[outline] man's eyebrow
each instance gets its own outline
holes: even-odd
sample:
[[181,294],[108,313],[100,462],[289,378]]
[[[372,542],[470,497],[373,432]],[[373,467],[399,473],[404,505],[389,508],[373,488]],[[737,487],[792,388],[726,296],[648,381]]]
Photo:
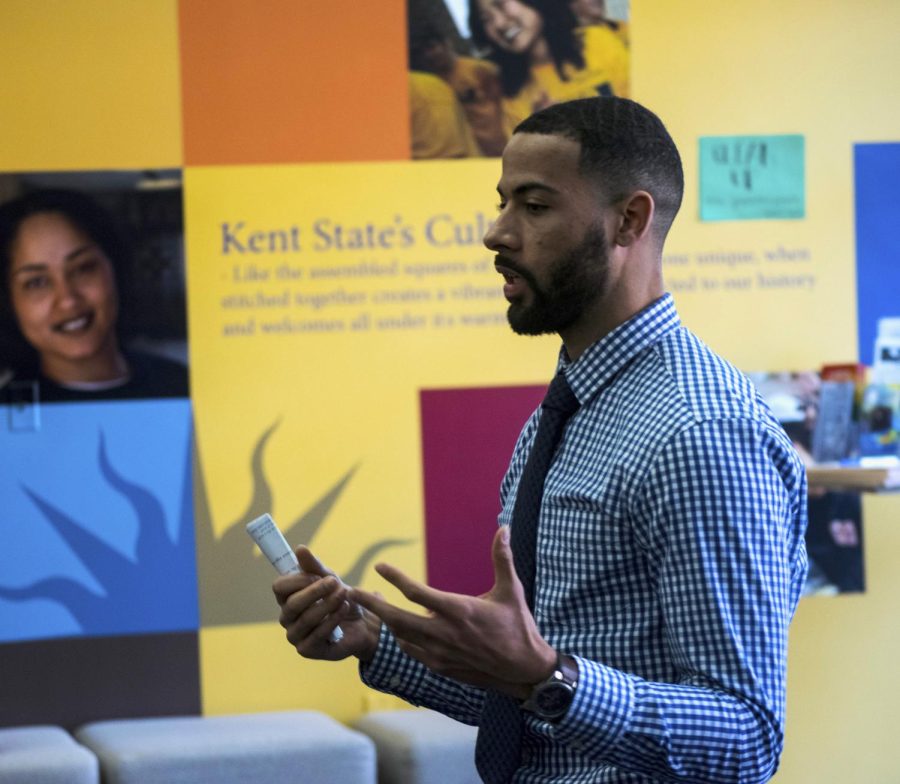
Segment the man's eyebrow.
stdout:
[[[550,194],[557,195],[561,192],[559,190],[539,181],[528,181],[518,185],[513,189],[512,194],[520,196],[530,191],[537,190],[546,192]],[[503,192],[498,184],[497,191],[503,197]]]

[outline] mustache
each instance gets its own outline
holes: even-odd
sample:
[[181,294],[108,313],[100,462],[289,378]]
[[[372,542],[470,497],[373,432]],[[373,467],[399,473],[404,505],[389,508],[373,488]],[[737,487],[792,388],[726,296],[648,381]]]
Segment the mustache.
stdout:
[[495,267],[501,267],[514,273],[522,278],[532,286],[536,286],[536,281],[530,271],[520,266],[516,262],[501,254],[497,254],[494,261]]

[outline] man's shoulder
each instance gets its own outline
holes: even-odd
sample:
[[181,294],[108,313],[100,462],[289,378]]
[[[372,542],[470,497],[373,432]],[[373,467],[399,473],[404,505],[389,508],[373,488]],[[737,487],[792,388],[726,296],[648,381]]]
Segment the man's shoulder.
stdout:
[[632,455],[636,474],[645,476],[660,455],[670,448],[681,450],[687,443],[719,443],[723,433],[729,433],[741,443],[765,450],[784,466],[784,472],[796,478],[802,469],[790,441],[749,378],[684,327],[677,327],[642,353],[627,369],[618,386],[616,419],[621,423],[621,443]]
[[730,362],[719,355],[688,329],[680,326],[667,334],[643,356],[635,371],[646,375],[645,383],[649,384],[648,394],[666,395],[670,418],[697,422],[715,419],[747,418],[769,420],[769,413],[749,378]]

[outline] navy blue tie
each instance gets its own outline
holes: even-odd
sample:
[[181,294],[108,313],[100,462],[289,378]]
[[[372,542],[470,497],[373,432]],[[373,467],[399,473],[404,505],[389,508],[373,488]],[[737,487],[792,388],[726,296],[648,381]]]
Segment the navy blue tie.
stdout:
[[[517,573],[524,589],[529,608],[533,611],[537,536],[539,518],[545,479],[568,419],[575,413],[580,404],[560,371],[551,384],[543,403],[537,432],[518,486],[511,524],[511,548]],[[524,723],[522,713],[516,700],[499,692],[487,691],[480,722],[476,748],[476,766],[483,780],[489,784],[504,784],[510,781],[521,763],[521,746]]]

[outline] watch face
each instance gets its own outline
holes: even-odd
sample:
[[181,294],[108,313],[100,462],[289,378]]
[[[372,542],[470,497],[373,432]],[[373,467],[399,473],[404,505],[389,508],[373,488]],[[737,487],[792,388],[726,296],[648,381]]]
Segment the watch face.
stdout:
[[574,690],[569,684],[559,682],[546,684],[535,696],[536,711],[543,717],[552,718],[560,716],[565,713],[572,701]]

